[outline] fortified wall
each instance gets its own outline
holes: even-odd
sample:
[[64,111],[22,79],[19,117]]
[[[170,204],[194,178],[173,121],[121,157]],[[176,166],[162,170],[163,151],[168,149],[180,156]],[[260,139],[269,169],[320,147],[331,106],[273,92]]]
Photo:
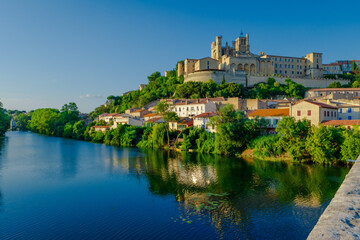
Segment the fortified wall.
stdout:
[[190,81],[197,82],[206,82],[210,80],[208,79],[212,79],[215,83],[220,84],[221,84],[224,78],[226,83],[233,82],[239,84],[243,84],[245,87],[247,84],[246,82],[247,80],[245,72],[241,71],[236,71],[232,72],[228,71],[210,70],[207,70],[205,71],[198,71],[191,74],[187,75],[184,76],[184,82],[192,82]]
[[[221,84],[224,76],[226,83],[232,82],[242,84],[248,88],[252,87],[256,84],[263,82],[267,82],[269,77],[271,77],[281,84],[286,84],[285,81],[288,77],[283,77],[261,76],[247,76],[245,72],[241,71],[233,71],[235,72],[228,71],[224,71],[214,70],[212,71],[200,71],[184,76],[184,82],[188,82],[192,81],[197,82],[206,82],[211,78],[216,84]],[[302,85],[307,88],[327,88],[331,83],[336,82],[340,82],[341,85],[348,84],[349,80],[332,79],[316,78],[300,78],[292,77],[290,79],[297,83]]]
[[[301,78],[291,77],[290,79],[297,83],[302,85],[307,88],[327,88],[331,83],[336,82],[340,82],[341,85],[348,84],[349,80],[330,79],[320,78]],[[267,82],[269,76],[248,76],[247,79],[247,83],[246,87],[254,87],[254,85],[263,82]],[[285,81],[288,77],[271,77],[273,78],[278,82],[281,84],[286,84]]]

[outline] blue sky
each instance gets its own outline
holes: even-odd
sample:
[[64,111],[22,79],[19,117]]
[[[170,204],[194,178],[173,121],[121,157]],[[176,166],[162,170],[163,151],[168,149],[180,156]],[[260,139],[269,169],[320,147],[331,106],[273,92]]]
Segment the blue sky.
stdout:
[[357,16],[360,8],[360,2],[318,1],[161,1],[60,0],[1,0],[0,5],[0,100],[7,109],[29,110],[38,108],[49,107],[59,108],[64,104],[72,101],[76,102],[82,112],[88,112],[105,102],[107,96],[120,94],[126,91],[137,89],[139,84],[147,82],[147,76],[156,71],[162,72],[174,68],[177,61],[187,58],[198,58],[210,56],[210,45],[217,35],[223,35],[223,42],[233,40],[242,32],[250,34],[250,48],[253,53],[263,51],[269,54],[291,56],[302,56],[310,52],[323,52],[323,63],[344,59],[360,59],[360,22]]

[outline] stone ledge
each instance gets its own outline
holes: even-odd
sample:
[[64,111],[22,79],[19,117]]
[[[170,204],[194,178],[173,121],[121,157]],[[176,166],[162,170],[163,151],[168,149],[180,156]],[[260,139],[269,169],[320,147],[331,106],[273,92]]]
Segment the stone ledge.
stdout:
[[317,223],[307,238],[308,240],[331,239],[360,239],[360,155],[351,169],[329,205],[319,219]]

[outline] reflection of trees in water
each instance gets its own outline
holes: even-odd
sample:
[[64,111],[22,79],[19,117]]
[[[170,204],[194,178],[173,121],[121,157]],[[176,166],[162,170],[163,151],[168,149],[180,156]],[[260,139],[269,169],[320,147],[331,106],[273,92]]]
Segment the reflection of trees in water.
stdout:
[[[2,154],[3,156],[3,151],[4,151],[6,147],[6,143],[7,139],[6,137],[2,138],[0,136],[0,176],[2,175],[3,159]],[[2,212],[3,200],[3,195],[0,189],[0,212]],[[0,180],[1,182],[1,178]]]
[[[229,224],[239,226],[239,231],[253,228],[253,214],[266,210],[268,214],[272,212],[276,214],[283,205],[289,205],[301,208],[302,219],[312,214],[314,209],[326,203],[332,198],[348,171],[348,168],[338,168],[280,162],[255,161],[249,162],[239,159],[230,159],[219,156],[200,154],[179,153],[148,150],[143,153],[138,152],[132,156],[133,151],[124,151],[121,156],[117,156],[117,163],[139,177],[145,176],[149,184],[149,190],[155,195],[173,195],[179,203],[180,209],[183,213],[181,221],[194,221],[190,219],[205,219],[213,224],[220,234]],[[299,214],[300,210],[295,210],[294,215]],[[246,237],[246,231],[241,235]]]

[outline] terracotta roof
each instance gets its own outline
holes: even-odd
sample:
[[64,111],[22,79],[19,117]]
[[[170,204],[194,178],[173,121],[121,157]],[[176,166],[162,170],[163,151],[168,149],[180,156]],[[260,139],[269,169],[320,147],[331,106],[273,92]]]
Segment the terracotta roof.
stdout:
[[355,125],[360,125],[360,120],[328,120],[330,121],[325,121],[321,124],[326,125],[332,125],[337,126],[344,125],[342,126]]
[[308,90],[309,92],[318,91],[360,91],[360,88],[320,88],[318,89],[312,89]]
[[158,113],[149,113],[143,116],[144,117],[150,117],[158,115]]
[[151,122],[155,122],[159,120],[164,119],[160,117],[156,118],[153,118],[146,121],[144,121],[150,123]]
[[92,126],[92,128],[109,128],[109,126]]
[[249,117],[253,117],[257,116],[261,117],[274,116],[289,116],[289,109],[287,108],[283,109],[259,109],[252,112],[248,114]]
[[99,116],[100,117],[109,117],[113,116],[120,115],[119,113],[105,113]]
[[337,107],[327,104],[313,101],[308,100],[304,100],[304,102],[307,102],[318,106],[324,108],[328,108],[337,109]]
[[209,118],[217,115],[217,113],[211,112],[205,112],[207,113],[203,113],[196,116],[193,117],[195,118]]

